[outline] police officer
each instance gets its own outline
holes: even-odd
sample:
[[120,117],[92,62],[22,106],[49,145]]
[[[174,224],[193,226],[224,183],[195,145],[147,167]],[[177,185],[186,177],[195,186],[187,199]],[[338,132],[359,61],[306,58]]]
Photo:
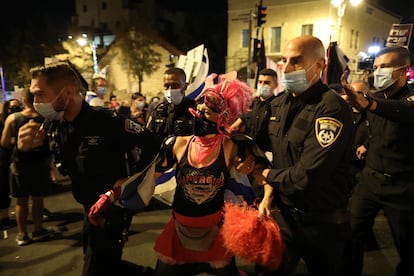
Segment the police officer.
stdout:
[[277,73],[273,69],[265,68],[259,72],[257,91],[257,96],[254,100],[251,107],[246,114],[241,114],[232,127],[240,131],[253,138],[256,144],[264,151],[269,150],[269,143],[267,133],[267,122],[270,115],[269,105],[275,96],[275,90],[278,85]]
[[165,99],[156,106],[149,116],[146,126],[149,129],[158,134],[163,139],[170,135],[180,136],[187,135],[191,135],[193,130],[192,126],[193,118],[187,109],[191,107],[195,109],[196,105],[195,101],[185,96],[185,90],[187,89],[186,74],[181,68],[169,68],[164,73],[163,81],[165,90],[164,93]]
[[[256,96],[252,103],[252,104],[247,113],[241,114],[237,120],[232,125],[232,129],[244,133],[253,139],[254,143],[264,152],[270,152],[270,142],[267,134],[268,132],[268,122],[270,115],[270,103],[275,97],[275,90],[278,85],[278,80],[277,73],[272,69],[266,68],[259,71]],[[258,199],[263,196],[263,187],[255,182],[253,177],[249,176],[249,180],[253,187],[256,198]]]
[[[94,203],[100,198],[110,198],[115,201],[119,196],[120,191],[119,187],[128,175],[129,162],[126,162],[125,154],[138,147],[140,151],[139,161],[134,163],[138,167],[144,167],[154,159],[159,150],[160,140],[158,136],[143,128],[138,124],[128,119],[116,116],[113,112],[101,107],[92,107],[86,103],[80,93],[84,90],[81,83],[79,74],[68,63],[58,63],[42,67],[38,67],[31,70],[32,76],[30,91],[34,96],[34,107],[42,116],[51,121],[42,127],[38,123],[31,121],[20,128],[17,144],[20,151],[27,151],[40,145],[47,134],[55,155],[55,159],[71,178],[73,195],[76,200],[83,205],[86,215]],[[121,260],[125,238],[132,216],[126,209],[109,203],[108,208],[101,214],[103,218],[99,224],[85,216],[82,232],[82,238],[84,257],[83,275],[136,275],[141,272],[139,267],[130,266]]]
[[[349,99],[349,98],[342,86],[338,82],[341,97],[348,103],[350,104],[352,109],[353,115],[353,123],[355,126],[355,132],[354,143],[352,149],[352,157],[351,166],[353,174],[356,177],[360,174],[364,166],[365,162],[365,157],[367,152],[369,139],[369,122],[367,118],[367,112],[359,110],[357,107],[353,106]],[[363,80],[358,80],[351,83],[351,85],[357,93],[369,95],[370,89],[369,83]],[[356,178],[355,177],[352,189],[356,182]]]
[[[255,171],[265,184],[265,195],[258,209],[261,214],[270,215],[270,206],[277,203],[282,212],[282,217],[278,216],[274,218],[280,223],[286,246],[285,257],[279,273],[292,276],[300,258],[305,261],[309,275],[342,275],[345,249],[350,237],[349,217],[347,211],[349,182],[351,178],[349,173],[350,151],[353,138],[352,114],[348,104],[321,82],[321,74],[325,67],[325,52],[323,44],[318,38],[307,35],[294,38],[288,42],[282,58],[283,64],[282,83],[288,91],[272,101],[268,130],[273,154],[273,167]],[[265,275],[280,275],[266,270]]]
[[366,111],[370,125],[370,131],[369,148],[367,152],[364,169],[351,197],[351,221],[353,241],[353,275],[361,275],[363,264],[363,249],[366,238],[374,224],[376,215],[382,208],[390,226],[395,245],[400,256],[400,262],[396,268],[396,275],[414,275],[414,253],[413,249],[414,245],[414,190],[414,147],[412,147],[412,139],[414,135],[414,94],[407,84],[407,74],[410,67],[411,57],[408,49],[401,47],[388,47],[378,52],[374,61],[374,84],[375,90],[373,96],[360,94],[350,85],[346,85],[345,73],[342,78],[342,83],[352,103],[360,109]]

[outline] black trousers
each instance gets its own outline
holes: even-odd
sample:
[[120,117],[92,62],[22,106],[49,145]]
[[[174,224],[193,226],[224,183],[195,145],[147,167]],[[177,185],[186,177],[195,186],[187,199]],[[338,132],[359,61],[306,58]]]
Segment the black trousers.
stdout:
[[126,264],[121,260],[123,248],[127,237],[127,231],[131,223],[132,215],[128,210],[112,205],[104,212],[105,222],[103,226],[95,226],[90,223],[87,218],[88,210],[85,210],[85,215],[82,233],[82,241],[84,256],[83,276],[108,275],[134,275],[133,273],[129,273],[124,270],[132,268],[131,264]]
[[339,223],[339,224],[324,222],[310,221],[302,222],[294,220],[292,221],[286,220],[278,211],[273,213],[274,218],[278,223],[281,229],[285,244],[284,258],[281,267],[276,271],[268,271],[261,267],[257,267],[257,272],[264,271],[262,275],[281,275],[286,276],[295,275],[296,269],[300,259],[303,259],[307,267],[308,275],[323,276],[349,276],[345,270],[350,261],[350,255],[346,256],[346,251],[349,246],[351,238],[351,230],[349,221]]
[[350,204],[351,212],[352,244],[352,256],[353,260],[352,267],[352,275],[361,275],[363,266],[364,246],[370,232],[375,222],[375,218],[380,210],[383,210],[389,224],[395,245],[400,257],[400,262],[396,269],[396,275],[400,276],[405,275],[414,275],[414,234],[414,181],[398,179],[388,175],[384,175],[370,170],[365,170],[360,177],[352,195]]

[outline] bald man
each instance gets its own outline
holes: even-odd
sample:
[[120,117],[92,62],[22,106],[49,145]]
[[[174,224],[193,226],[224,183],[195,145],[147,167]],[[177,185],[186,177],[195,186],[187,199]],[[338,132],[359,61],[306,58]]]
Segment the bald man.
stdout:
[[[352,113],[348,104],[322,82],[321,75],[325,67],[325,49],[321,41],[313,36],[300,36],[289,41],[283,54],[282,82],[287,92],[271,101],[271,114],[268,126],[268,133],[273,154],[273,168],[261,170],[257,168],[254,173],[257,178],[263,177],[261,184],[265,184],[265,196],[259,207],[260,214],[270,215],[270,208],[280,207],[282,213],[272,212],[281,227],[286,246],[285,258],[278,272],[264,271],[265,275],[294,275],[297,264],[301,258],[305,261],[309,275],[344,275],[345,249],[350,237],[349,213],[347,209],[351,176],[349,171],[350,163],[350,155],[353,137]],[[285,228],[284,219],[289,228]]]
[[[368,146],[369,130],[369,122],[365,111],[360,111],[357,107],[353,105],[345,91],[340,96],[345,99],[345,101],[351,105],[353,113],[354,119],[354,124],[356,129],[353,150],[353,161],[354,169],[356,169],[355,173],[361,171],[364,165],[365,161],[364,161]],[[370,92],[370,87],[367,81],[361,80],[357,80],[350,85],[358,93],[362,95],[368,95]]]

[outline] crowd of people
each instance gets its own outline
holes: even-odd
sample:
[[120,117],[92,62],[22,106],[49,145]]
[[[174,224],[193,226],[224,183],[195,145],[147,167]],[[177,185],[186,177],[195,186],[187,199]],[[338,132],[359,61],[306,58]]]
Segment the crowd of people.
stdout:
[[[10,195],[16,198],[17,244],[22,246],[51,235],[42,225],[43,198],[46,194],[46,183],[50,182],[50,161],[52,156],[60,171],[71,178],[73,196],[84,208],[82,239],[84,258],[83,275],[194,275],[203,271],[218,275],[240,275],[234,254],[225,245],[222,234],[223,210],[226,201],[225,190],[230,189],[242,199],[241,209],[248,206],[256,210],[258,219],[269,218],[277,224],[283,238],[283,256],[279,267],[271,267],[265,262],[258,260],[254,268],[257,275],[294,275],[300,260],[304,261],[309,275],[328,276],[362,276],[364,250],[379,211],[384,210],[400,260],[396,268],[396,276],[414,275],[412,266],[414,241],[410,234],[414,227],[414,165],[411,141],[414,117],[414,93],[407,84],[407,73],[411,64],[411,54],[403,47],[386,47],[376,55],[373,66],[373,87],[362,79],[349,82],[349,72],[344,72],[337,86],[324,83],[323,76],[326,65],[326,51],[320,39],[306,34],[288,41],[282,55],[282,79],[268,67],[258,73],[256,91],[232,74],[212,75],[206,80],[204,90],[194,99],[186,96],[187,84],[185,71],[179,68],[168,68],[163,75],[164,98],[154,97],[149,102],[141,92],[133,93],[127,105],[119,104],[113,94],[107,96],[107,80],[101,76],[94,76],[91,91],[87,91],[82,77],[71,64],[64,62],[33,68],[30,86],[25,92],[20,108],[13,113],[10,101],[7,112],[3,111],[1,146],[0,222],[3,227],[13,227],[8,214]],[[171,218],[153,245],[158,259],[154,270],[123,261],[122,254],[134,210],[123,207],[125,194],[134,181],[128,181],[132,176],[152,174],[152,183],[168,174],[177,184],[171,209]],[[254,202],[234,184],[234,170],[247,178],[254,188]],[[30,195],[33,201],[34,228],[31,236],[27,234],[28,199]],[[281,82],[285,90],[276,94],[275,90]],[[239,241],[249,252],[248,242]]]

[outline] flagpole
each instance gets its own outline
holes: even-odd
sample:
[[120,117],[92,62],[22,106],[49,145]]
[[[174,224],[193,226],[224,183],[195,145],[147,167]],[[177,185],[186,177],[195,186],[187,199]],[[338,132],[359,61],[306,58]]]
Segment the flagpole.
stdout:
[[250,11],[249,22],[249,33],[248,42],[249,40],[248,49],[248,55],[247,64],[247,68],[246,73],[247,71],[247,78],[245,79],[249,79],[251,74],[250,63],[251,65],[251,49],[252,39],[251,35],[252,29],[252,19],[253,15],[252,11]]

